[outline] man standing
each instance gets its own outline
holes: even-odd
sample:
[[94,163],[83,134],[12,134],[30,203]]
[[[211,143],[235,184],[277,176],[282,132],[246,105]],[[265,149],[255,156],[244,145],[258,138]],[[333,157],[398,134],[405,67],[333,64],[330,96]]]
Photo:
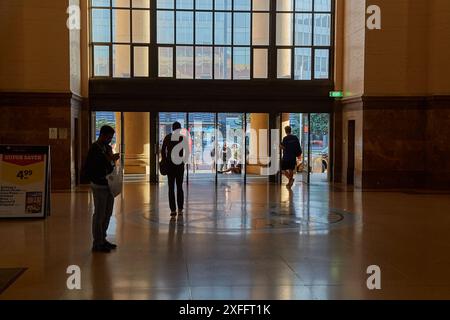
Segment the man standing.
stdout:
[[92,223],[93,245],[92,252],[109,252],[113,249],[117,249],[117,245],[111,243],[106,240],[107,232],[114,205],[114,197],[109,188],[106,176],[113,171],[116,162],[119,158],[119,154],[113,154],[110,144],[116,131],[110,126],[103,126],[100,131],[100,135],[97,141],[90,146],[86,162],[86,174],[90,181],[93,194],[95,208]]
[[283,151],[282,166],[282,170],[283,174],[287,177],[289,181],[286,185],[287,188],[291,188],[294,182],[294,171],[296,167],[296,158],[302,156],[302,151],[299,140],[297,137],[291,134],[292,130],[290,126],[286,126],[285,129],[286,136],[282,140],[281,147]]
[[[178,206],[178,215],[181,219],[183,215],[184,197],[183,187],[184,169],[185,164],[183,160],[179,164],[174,163],[174,157],[178,156],[183,159],[184,153],[183,148],[178,155],[172,154],[173,148],[183,141],[183,136],[180,135],[181,125],[178,121],[172,124],[172,133],[168,134],[164,139],[161,152],[162,159],[166,164],[168,169],[167,173],[168,179],[169,204],[171,212],[171,218],[174,219],[177,214],[177,204]],[[176,182],[177,191],[176,202],[175,199],[175,184]],[[174,139],[172,139],[172,135],[175,135]],[[175,138],[179,135],[179,139]]]
[[228,166],[228,161],[231,157],[231,149],[228,147],[226,142],[225,141],[222,150],[222,162],[220,171],[224,171],[227,170]]

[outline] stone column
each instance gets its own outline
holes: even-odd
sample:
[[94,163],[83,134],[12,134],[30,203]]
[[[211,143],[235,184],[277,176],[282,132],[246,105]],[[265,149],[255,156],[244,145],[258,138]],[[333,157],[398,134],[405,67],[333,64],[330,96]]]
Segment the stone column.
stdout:
[[261,159],[258,158],[259,154],[259,130],[264,129],[268,130],[269,126],[269,115],[264,113],[250,113],[250,120],[248,124],[247,123],[248,128],[252,130],[256,133],[256,137],[250,136],[249,144],[248,148],[249,152],[247,159],[248,163],[246,169],[248,174],[253,174],[260,175],[260,170],[262,166],[260,162]]
[[125,150],[125,174],[149,174],[150,139],[149,122],[149,114],[140,112],[126,112],[124,115],[124,122],[123,126],[124,130]]

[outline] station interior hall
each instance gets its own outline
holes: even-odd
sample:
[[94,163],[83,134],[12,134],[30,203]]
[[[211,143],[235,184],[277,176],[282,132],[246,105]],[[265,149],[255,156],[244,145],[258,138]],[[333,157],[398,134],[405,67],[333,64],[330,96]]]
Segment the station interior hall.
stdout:
[[[0,0],[0,204],[0,300],[450,300],[450,58],[450,0]],[[119,157],[115,164],[123,179],[121,192],[114,199],[106,238],[118,247],[101,253],[93,251],[93,222],[97,201],[92,180],[86,175],[86,162],[91,150],[101,139],[104,126],[115,129],[108,147]],[[183,212],[176,216],[169,203],[170,176],[162,174],[163,146],[175,123],[180,123],[187,150],[182,164]],[[302,151],[296,158],[292,181],[282,171],[286,151],[282,146],[287,136],[294,136]],[[70,265],[80,270],[80,288],[72,289],[67,282]],[[374,271],[381,277],[368,280]]]

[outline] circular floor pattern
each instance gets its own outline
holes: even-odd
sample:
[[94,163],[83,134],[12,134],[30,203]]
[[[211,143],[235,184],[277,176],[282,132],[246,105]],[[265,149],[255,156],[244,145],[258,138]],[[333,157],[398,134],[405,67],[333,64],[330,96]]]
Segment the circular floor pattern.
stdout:
[[131,212],[126,216],[149,221],[151,225],[182,225],[186,231],[198,233],[207,233],[254,232],[298,232],[302,233],[319,232],[325,232],[329,230],[344,227],[353,226],[359,222],[359,216],[351,212],[323,206],[306,206],[299,208],[291,208],[283,203],[278,205],[272,204],[248,203],[244,204],[237,202],[231,204],[218,202],[214,205],[206,205],[202,203],[190,203],[186,209],[182,220],[176,222],[170,219],[168,208],[152,208],[148,205],[138,212]]

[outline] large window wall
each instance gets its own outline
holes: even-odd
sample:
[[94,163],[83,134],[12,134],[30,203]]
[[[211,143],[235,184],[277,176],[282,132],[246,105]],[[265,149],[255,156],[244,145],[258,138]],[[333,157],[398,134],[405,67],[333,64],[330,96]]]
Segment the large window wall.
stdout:
[[332,42],[331,36],[332,24],[332,0],[277,0],[276,13],[276,37],[277,59],[277,78],[286,79],[304,80],[321,79],[329,79],[330,75],[330,50]]
[[219,80],[280,79],[303,80],[325,80],[330,79],[332,39],[333,0],[91,0],[91,32],[92,76],[120,78],[141,77],[157,78]]

